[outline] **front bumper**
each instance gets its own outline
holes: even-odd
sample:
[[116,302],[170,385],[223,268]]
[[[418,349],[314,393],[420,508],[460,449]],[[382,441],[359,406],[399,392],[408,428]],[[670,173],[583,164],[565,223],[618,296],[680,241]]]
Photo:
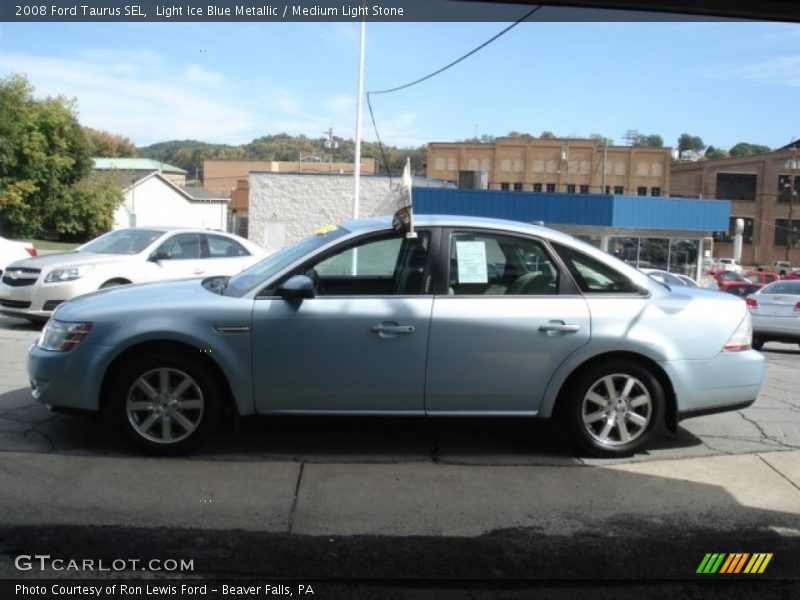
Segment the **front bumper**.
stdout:
[[44,350],[35,344],[29,347],[27,359],[27,372],[33,397],[38,402],[52,406],[94,412],[100,410],[99,401],[100,379],[104,370],[101,360],[102,352],[97,352],[98,348],[82,343],[71,351],[63,352]]
[[38,281],[32,285],[14,287],[3,284],[0,294],[0,314],[23,318],[42,320],[47,320],[58,305],[65,301],[97,289],[96,282],[82,278],[73,281],[63,282],[45,283]]

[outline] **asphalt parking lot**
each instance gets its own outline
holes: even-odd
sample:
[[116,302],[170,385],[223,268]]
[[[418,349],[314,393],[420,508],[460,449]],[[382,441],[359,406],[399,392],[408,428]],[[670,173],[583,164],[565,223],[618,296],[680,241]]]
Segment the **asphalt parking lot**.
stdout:
[[68,554],[146,556],[157,548],[197,559],[196,575],[349,578],[463,578],[495,581],[588,578],[691,577],[704,551],[775,552],[769,573],[780,578],[800,578],[800,353],[796,345],[768,343],[763,350],[767,361],[766,382],[757,403],[745,410],[683,421],[677,434],[662,432],[648,451],[624,460],[583,459],[574,455],[554,423],[501,419],[471,420],[260,418],[225,424],[217,437],[193,454],[179,459],[147,459],[130,450],[107,425],[79,417],[52,414],[31,399],[25,374],[25,353],[41,328],[13,318],[0,317],[0,572],[0,577],[20,577],[12,557],[27,551]]

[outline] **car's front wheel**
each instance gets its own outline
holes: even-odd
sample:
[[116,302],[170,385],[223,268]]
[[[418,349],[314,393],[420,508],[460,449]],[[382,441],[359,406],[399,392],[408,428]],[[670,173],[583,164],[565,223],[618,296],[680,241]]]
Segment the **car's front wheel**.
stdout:
[[754,336],[752,339],[751,343],[751,347],[755,350],[760,350],[763,348],[764,344],[764,340],[758,337]]
[[645,367],[633,361],[613,360],[594,365],[576,374],[563,397],[565,423],[573,439],[581,452],[595,456],[614,457],[630,455],[645,445],[651,436],[656,425],[662,418],[665,401],[664,389],[658,379]]
[[220,394],[217,383],[197,362],[179,354],[155,354],[136,357],[118,373],[112,392],[116,420],[129,440],[146,452],[159,455],[176,455],[187,451],[199,444],[208,436],[219,421],[220,403]]

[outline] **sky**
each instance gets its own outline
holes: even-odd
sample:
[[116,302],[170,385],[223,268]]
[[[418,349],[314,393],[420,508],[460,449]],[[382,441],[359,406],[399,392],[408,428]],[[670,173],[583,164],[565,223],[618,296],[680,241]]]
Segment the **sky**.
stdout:
[[[778,148],[800,137],[800,24],[754,22],[554,22],[535,20],[518,26],[456,66],[420,84],[395,93],[372,96],[377,129],[383,142],[400,148],[485,135],[501,136],[513,131],[536,134],[549,130],[560,137],[583,137],[596,133],[623,145],[626,130],[661,135],[667,146],[675,146],[681,132],[699,136],[704,142],[724,149],[743,141]],[[166,23],[0,23],[0,78],[16,72],[27,76],[38,97],[61,95],[75,99],[81,124],[127,136],[140,146],[175,139],[193,139],[215,143],[242,144],[264,135],[284,133],[320,138],[331,126],[336,137],[355,138],[359,35],[359,23]],[[364,90],[376,91],[399,86],[431,73],[478,46],[506,27],[507,23],[367,23]],[[376,136],[365,102],[363,124],[365,141],[375,141]],[[546,8],[533,18],[546,18]]]

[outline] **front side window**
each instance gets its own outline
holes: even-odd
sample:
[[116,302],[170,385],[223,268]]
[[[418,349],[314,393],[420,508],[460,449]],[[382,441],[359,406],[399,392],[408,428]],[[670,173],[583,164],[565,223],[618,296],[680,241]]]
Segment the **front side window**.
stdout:
[[471,232],[456,232],[451,235],[448,287],[449,295],[482,295],[491,296],[546,295],[558,294],[559,273],[542,244],[535,240],[491,233]]
[[316,262],[303,266],[298,272],[308,275],[315,283],[317,296],[352,295],[417,295],[427,293],[429,269],[430,232],[420,231],[416,239],[409,239],[394,234],[355,241]]
[[156,251],[157,254],[165,254],[169,259],[176,260],[199,259],[202,257],[200,238],[200,234],[190,233],[182,233],[171,237],[161,244]]
[[581,291],[585,293],[606,293],[621,294],[640,293],[641,289],[624,275],[602,262],[577,250],[566,246],[556,245],[556,250],[562,258]]

